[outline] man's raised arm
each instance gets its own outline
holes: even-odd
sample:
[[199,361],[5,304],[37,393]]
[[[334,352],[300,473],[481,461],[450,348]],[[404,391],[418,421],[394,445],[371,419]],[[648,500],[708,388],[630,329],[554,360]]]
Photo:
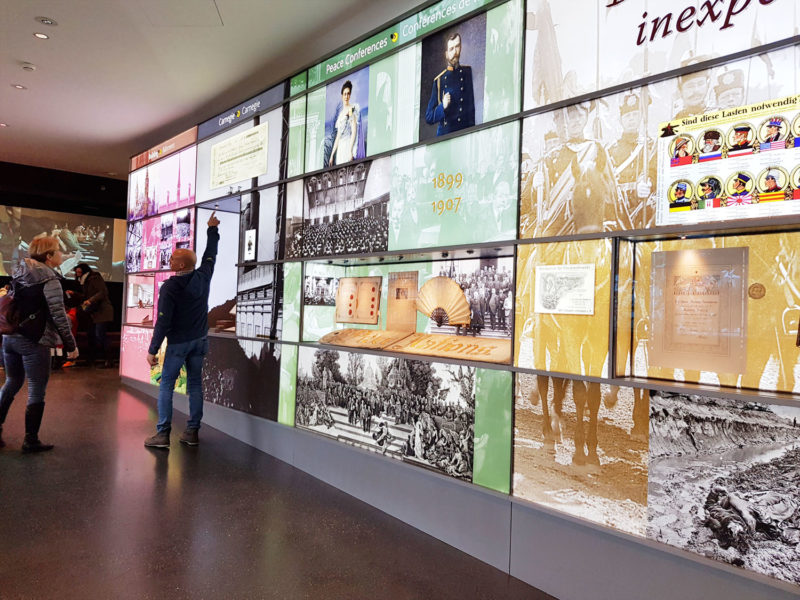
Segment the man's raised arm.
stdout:
[[213,212],[208,221],[207,242],[205,250],[201,260],[201,264],[197,271],[202,273],[210,279],[213,274],[220,236],[218,230],[218,226],[220,222]]

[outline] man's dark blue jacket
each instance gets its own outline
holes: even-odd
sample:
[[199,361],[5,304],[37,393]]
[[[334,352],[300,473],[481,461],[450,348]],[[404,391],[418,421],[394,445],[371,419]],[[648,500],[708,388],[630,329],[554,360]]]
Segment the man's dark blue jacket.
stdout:
[[209,227],[207,231],[207,243],[200,267],[189,273],[172,276],[163,284],[159,292],[158,313],[153,335],[148,352],[153,355],[157,353],[165,337],[169,343],[181,343],[201,338],[208,334],[208,300],[211,280],[214,269],[220,236],[217,227]]

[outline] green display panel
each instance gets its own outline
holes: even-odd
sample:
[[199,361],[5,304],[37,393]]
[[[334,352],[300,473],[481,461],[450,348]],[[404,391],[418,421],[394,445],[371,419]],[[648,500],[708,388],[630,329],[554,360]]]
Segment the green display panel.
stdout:
[[[437,31],[423,40],[379,60],[380,53],[371,53],[371,61],[359,60],[336,66],[336,58],[309,71],[310,85],[326,82],[310,94],[307,118],[305,171],[310,172],[344,164],[459,131],[509,115],[518,110],[521,102],[522,0],[513,0],[486,12],[482,12]],[[436,19],[436,27],[453,22],[484,4],[480,2],[463,2],[445,7],[446,18],[441,15]],[[415,36],[420,30],[420,25],[412,25]]]
[[321,88],[307,95],[305,142],[305,171],[317,170],[323,168],[325,127],[326,92],[325,88]]
[[293,345],[282,345],[280,367],[280,382],[278,416],[278,422],[284,425],[293,427],[295,422],[296,381],[297,369],[298,347]]
[[289,341],[299,341],[300,325],[300,311],[302,280],[302,263],[284,263],[284,285],[283,289],[284,293],[283,306],[283,332],[282,339]]
[[291,78],[290,83],[290,96],[294,96],[294,95],[303,91],[307,88],[307,74],[305,71],[298,74]]
[[373,155],[418,142],[418,129],[408,124],[416,123],[419,111],[419,97],[416,92],[420,81],[420,45],[415,45],[369,66],[369,127],[367,131],[367,155]]
[[473,483],[507,494],[510,490],[511,467],[512,425],[512,376],[511,372],[476,368],[474,456]]
[[519,122],[513,122],[392,156],[388,249],[396,250],[479,243],[515,239],[517,222],[516,192],[518,173]]
[[489,34],[486,43],[483,121],[486,122],[506,116],[519,110],[521,100],[522,66],[521,50],[522,44],[522,0],[514,0],[487,12],[486,30]]
[[306,97],[304,96],[289,103],[289,114],[288,159],[288,176],[292,177],[302,173],[304,165],[305,124],[306,116]]

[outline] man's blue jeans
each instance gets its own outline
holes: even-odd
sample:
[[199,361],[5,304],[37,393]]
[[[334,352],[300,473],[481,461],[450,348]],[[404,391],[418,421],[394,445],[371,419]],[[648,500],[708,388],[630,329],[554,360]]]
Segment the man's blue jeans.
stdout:
[[209,347],[208,340],[206,336],[191,341],[179,343],[168,343],[163,363],[158,400],[158,408],[159,420],[157,426],[158,432],[170,432],[173,407],[172,399],[175,383],[179,376],[181,368],[185,363],[187,375],[187,391],[189,398],[189,409],[190,415],[187,424],[187,428],[199,429],[203,414],[202,369],[204,359]]

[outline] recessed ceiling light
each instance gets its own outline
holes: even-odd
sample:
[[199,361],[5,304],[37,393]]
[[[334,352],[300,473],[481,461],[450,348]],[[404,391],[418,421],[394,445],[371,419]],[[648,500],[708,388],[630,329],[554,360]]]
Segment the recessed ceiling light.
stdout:
[[8,124],[1,122],[0,123],[0,128],[4,128],[8,127]]
[[25,86],[20,84],[10,84],[16,89],[21,90],[25,90],[29,89]]
[[49,39],[49,36],[46,34],[39,32],[34,32],[33,35],[35,37],[42,40]]
[[36,21],[44,25],[51,26],[57,26],[58,24],[55,20],[48,17],[40,16],[35,18]]

